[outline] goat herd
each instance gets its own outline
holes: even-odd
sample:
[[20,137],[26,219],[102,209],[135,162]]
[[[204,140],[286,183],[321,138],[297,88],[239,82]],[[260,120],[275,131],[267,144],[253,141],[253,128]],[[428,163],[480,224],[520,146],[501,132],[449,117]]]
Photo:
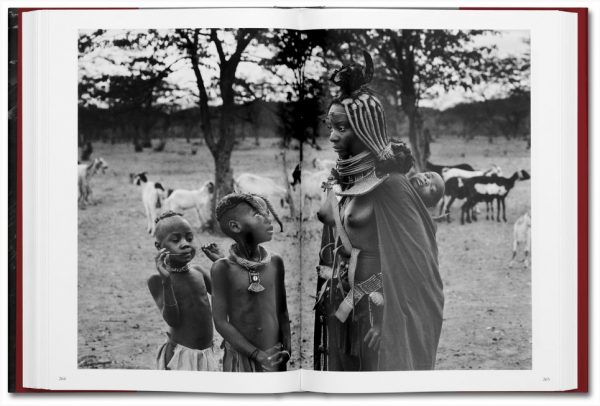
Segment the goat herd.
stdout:
[[[450,224],[450,208],[456,199],[464,200],[461,209],[461,224],[477,221],[478,203],[486,203],[486,219],[506,222],[506,198],[516,182],[530,179],[530,175],[524,170],[519,170],[509,177],[504,177],[501,168],[495,164],[486,170],[475,170],[470,164],[448,165],[437,165],[427,162],[426,170],[439,173],[445,181],[445,195],[440,204],[438,219],[445,219]],[[141,188],[147,223],[147,233],[154,235],[156,218],[162,210],[180,211],[192,209],[196,212],[200,230],[204,228],[210,218],[210,209],[214,191],[214,183],[208,180],[197,190],[165,189],[161,183],[150,180],[146,171],[130,175],[130,181]],[[302,184],[303,206],[308,215],[303,218],[311,221],[320,202],[324,201],[322,185],[327,179],[336,163],[332,160],[315,158],[311,163],[315,171],[300,170],[300,164],[293,170],[290,185],[295,192],[297,184]],[[279,185],[269,178],[249,173],[243,173],[234,180],[234,187],[236,191],[263,195],[275,204],[279,203],[282,209],[289,207],[292,198],[290,190]],[[78,164],[78,200],[80,207],[84,207],[92,202],[91,178],[100,171],[104,173],[109,167],[103,158],[96,158],[88,164]],[[531,215],[528,211],[515,222],[513,230],[513,257],[509,266],[513,265],[519,246],[523,246],[525,267],[529,266],[529,256],[531,244]],[[493,202],[496,201],[496,215],[494,216]]]
[[[465,163],[457,165],[437,165],[427,162],[425,167],[429,171],[434,171],[441,175],[445,183],[445,194],[440,203],[439,213],[447,222],[451,222],[450,213],[450,208],[455,199],[464,199],[461,209],[461,224],[468,223],[477,221],[478,203],[486,203],[486,219],[494,220],[494,213],[493,202],[497,202],[496,220],[507,222],[506,215],[506,198],[517,182],[531,179],[527,171],[519,169],[511,177],[504,177],[501,168],[497,165],[493,165],[486,171],[476,170],[470,165]],[[513,266],[519,247],[523,245],[525,267],[529,267],[530,263],[531,241],[531,213],[529,210],[515,222],[513,229],[513,254],[509,267]],[[446,203],[447,198],[451,199]]]

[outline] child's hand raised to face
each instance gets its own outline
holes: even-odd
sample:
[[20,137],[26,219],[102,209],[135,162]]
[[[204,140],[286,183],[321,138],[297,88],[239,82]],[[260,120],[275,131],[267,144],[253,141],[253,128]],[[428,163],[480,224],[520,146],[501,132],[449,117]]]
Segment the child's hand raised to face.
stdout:
[[225,257],[225,256],[216,243],[213,242],[202,246],[201,248],[205,255],[213,262],[215,262],[220,259]]
[[167,263],[167,259],[169,254],[166,248],[162,248],[164,249],[159,250],[155,258],[156,267],[163,281],[169,279],[171,275],[170,267]]

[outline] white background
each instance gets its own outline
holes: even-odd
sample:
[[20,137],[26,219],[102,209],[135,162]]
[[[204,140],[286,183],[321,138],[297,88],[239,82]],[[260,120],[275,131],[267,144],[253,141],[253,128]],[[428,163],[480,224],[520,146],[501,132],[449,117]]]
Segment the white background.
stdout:
[[[597,389],[592,396],[576,395],[507,394],[483,395],[476,394],[464,395],[453,394],[435,395],[430,394],[408,395],[396,395],[330,396],[315,394],[295,394],[271,396],[224,396],[189,394],[139,394],[132,395],[100,394],[46,395],[9,396],[6,392],[7,376],[6,360],[7,336],[7,321],[3,321],[0,339],[1,351],[3,364],[0,371],[0,383],[2,387],[2,404],[81,404],[83,400],[88,404],[122,403],[135,404],[156,404],[171,403],[174,399],[179,404],[190,404],[219,401],[223,404],[237,403],[250,404],[258,403],[263,404],[276,403],[296,404],[327,399],[336,403],[353,404],[365,402],[383,404],[402,402],[412,404],[481,404],[483,400],[487,404],[504,404],[508,402],[519,404],[600,404]],[[369,7],[377,6],[428,7],[485,6],[518,7],[533,6],[542,7],[590,7],[590,150],[595,152],[593,156],[599,157],[597,140],[598,132],[593,119],[598,96],[598,85],[593,75],[597,62],[598,54],[593,52],[598,43],[598,30],[594,23],[600,13],[600,5],[596,2],[563,2],[559,3],[541,2],[514,3],[508,2],[436,2],[424,1],[418,2],[399,1],[392,3],[368,3]],[[2,6],[3,14],[1,38],[2,42],[2,61],[3,76],[0,80],[6,82],[6,7],[82,7],[84,3],[28,2],[3,3]],[[216,6],[216,3],[203,2],[194,4],[179,2],[164,3],[158,2],[112,2],[85,2],[85,6],[110,7],[155,7],[162,6],[167,7]],[[598,307],[598,300],[594,295],[599,293],[598,278],[594,276],[597,266],[592,255],[590,266],[590,327],[592,328],[591,343],[598,337],[598,327],[597,318],[593,310]],[[597,201],[598,185],[597,166],[591,161],[590,170],[590,183],[591,209]],[[3,214],[0,244],[3,248],[0,264],[6,270],[6,215]],[[1,213],[6,213],[6,168],[3,164],[0,189],[3,196],[0,208]],[[593,360],[590,369],[590,383],[597,379],[598,356],[594,349],[590,347],[590,356]],[[303,6],[312,4],[307,2],[261,2],[252,5],[269,6],[276,4]],[[598,229],[598,222],[594,212],[590,212],[590,219],[594,227],[590,235],[590,247],[594,246],[593,241]],[[342,2],[328,1],[329,6],[365,6],[364,2]],[[0,145],[1,161],[6,163],[7,144],[4,140]],[[7,109],[5,96],[0,102],[0,111],[4,120]],[[1,302],[0,314],[6,315],[8,311],[6,301]],[[242,3],[221,1],[218,6],[230,5],[234,6]],[[5,293],[7,280],[3,277],[1,289]],[[322,5],[326,3],[322,1],[311,5]],[[251,5],[245,1],[244,6]],[[2,134],[6,132],[5,125]]]

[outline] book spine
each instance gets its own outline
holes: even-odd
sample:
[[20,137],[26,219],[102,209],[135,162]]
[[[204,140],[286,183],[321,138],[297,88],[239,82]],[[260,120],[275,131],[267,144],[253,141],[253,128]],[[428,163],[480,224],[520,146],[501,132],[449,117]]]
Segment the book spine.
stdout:
[[17,319],[17,308],[16,304],[17,285],[16,281],[17,275],[17,172],[18,168],[17,133],[17,117],[18,109],[17,103],[18,81],[18,9],[12,8],[8,10],[8,43],[9,65],[7,93],[8,97],[8,169],[9,173],[8,180],[8,389],[9,393],[15,393],[16,389]]

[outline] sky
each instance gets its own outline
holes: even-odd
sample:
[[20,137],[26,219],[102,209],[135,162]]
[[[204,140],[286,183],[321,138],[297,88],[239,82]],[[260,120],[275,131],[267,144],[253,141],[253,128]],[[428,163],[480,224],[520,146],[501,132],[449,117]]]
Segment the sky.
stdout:
[[[184,58],[174,49],[167,53],[166,64],[173,64],[172,71],[167,80],[183,89],[182,98],[177,102],[184,108],[196,105],[198,92],[195,77],[189,60]],[[121,74],[127,74],[127,70],[122,67],[116,67],[106,59],[121,61],[131,56],[118,49],[112,48],[100,48],[79,59],[80,75]],[[522,55],[529,52],[530,45],[526,42],[529,38],[529,31],[500,31],[499,35],[483,35],[475,38],[474,45],[479,46],[488,46],[495,45],[497,49],[497,56],[502,57],[509,55]],[[420,101],[420,106],[443,110],[459,103],[473,101],[473,94],[467,93],[463,90],[452,90],[447,92],[440,88],[436,98]],[[249,79],[254,82],[278,82],[282,81],[254,63],[241,62],[237,71],[237,77]],[[216,48],[211,44],[210,52],[213,56],[204,60],[205,66],[200,67],[206,82],[217,80],[218,69],[217,62]],[[263,45],[254,46],[250,45],[247,49],[246,55],[251,59],[258,60],[271,57],[271,51]],[[306,70],[307,76],[317,79],[322,73],[322,69],[314,64],[308,64]],[[102,38],[116,38],[123,37],[127,30],[108,30]],[[277,94],[273,93],[266,96],[268,101],[285,100],[286,90]],[[293,79],[292,73],[284,67],[277,72],[289,82]],[[213,100],[212,104],[220,104],[213,90],[209,90],[209,98]],[[493,95],[496,91],[492,83],[488,87],[488,95]],[[90,30],[81,30],[79,34],[90,34]],[[145,55],[151,55],[150,49]]]

